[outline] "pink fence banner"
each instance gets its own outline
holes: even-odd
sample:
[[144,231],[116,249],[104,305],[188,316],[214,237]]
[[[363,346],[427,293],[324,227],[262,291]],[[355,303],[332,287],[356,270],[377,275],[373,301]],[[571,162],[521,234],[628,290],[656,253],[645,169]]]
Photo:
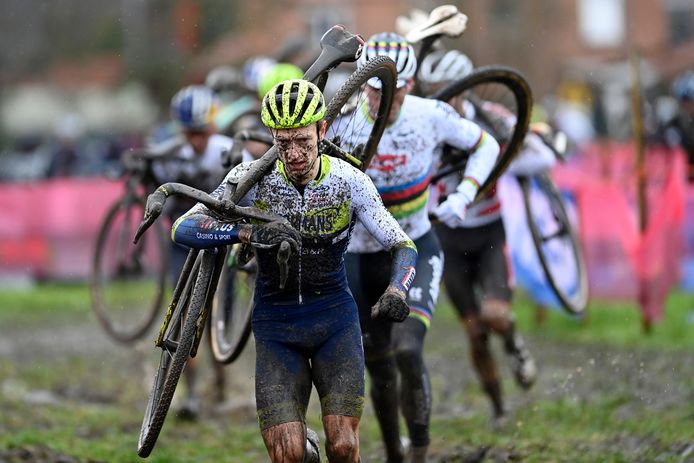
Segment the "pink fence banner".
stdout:
[[623,298],[638,301],[642,308],[644,319],[654,321],[661,317],[666,296],[670,289],[679,282],[680,262],[684,245],[682,232],[686,185],[684,152],[649,146],[645,159],[647,210],[647,225],[643,234],[639,229],[635,157],[633,147],[625,144],[608,144],[591,148],[555,170],[554,177],[561,188],[571,192],[575,196],[580,220],[580,234],[587,262],[592,296],[607,298]]
[[4,215],[0,225],[0,275],[20,274],[39,279],[82,280],[89,276],[91,256],[98,229],[108,208],[122,193],[124,188],[122,183],[99,178],[62,179],[35,183],[0,184],[0,207]]

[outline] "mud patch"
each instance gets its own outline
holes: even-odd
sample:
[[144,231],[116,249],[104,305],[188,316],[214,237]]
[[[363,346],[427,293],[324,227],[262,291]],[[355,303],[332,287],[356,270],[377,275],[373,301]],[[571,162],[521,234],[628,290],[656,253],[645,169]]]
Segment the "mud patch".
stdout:
[[79,459],[56,451],[45,445],[34,445],[30,446],[24,446],[11,448],[5,451],[0,450],[0,462],[5,463],[22,463],[26,462],[37,463],[106,463],[100,460],[86,459]]

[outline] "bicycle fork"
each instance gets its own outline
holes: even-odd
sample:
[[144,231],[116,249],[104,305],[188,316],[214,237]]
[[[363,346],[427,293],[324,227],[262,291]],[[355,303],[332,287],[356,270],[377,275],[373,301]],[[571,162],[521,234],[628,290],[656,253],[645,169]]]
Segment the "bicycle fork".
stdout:
[[173,294],[171,302],[167,309],[163,323],[160,329],[159,334],[155,342],[155,347],[163,347],[165,334],[171,320],[180,300],[180,298],[186,289],[190,288],[189,281],[189,277],[195,267],[200,265],[198,260],[199,250],[191,249],[187,257],[176,284]]

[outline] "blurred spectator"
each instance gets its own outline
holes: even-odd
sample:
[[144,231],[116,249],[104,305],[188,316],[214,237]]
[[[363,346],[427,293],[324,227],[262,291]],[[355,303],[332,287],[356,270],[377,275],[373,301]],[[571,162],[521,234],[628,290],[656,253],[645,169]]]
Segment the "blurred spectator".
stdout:
[[666,123],[665,138],[669,146],[681,146],[687,153],[689,168],[689,180],[694,182],[694,71],[690,70],[678,76],[673,83],[672,89],[672,93],[678,104],[674,116]]
[[45,178],[50,162],[50,152],[47,146],[43,144],[43,139],[38,135],[26,135],[17,139],[14,147],[0,154],[0,181],[35,181]]
[[60,118],[55,127],[55,134],[57,143],[52,154],[50,163],[46,177],[65,177],[73,175],[76,169],[78,160],[77,145],[80,139],[84,134],[84,125],[80,116],[73,113]]
[[590,93],[586,86],[578,83],[570,82],[565,82],[560,87],[557,101],[553,116],[553,121],[559,131],[565,133],[574,146],[580,147],[590,142],[595,138],[596,132],[591,119],[590,112],[590,106],[591,98]]

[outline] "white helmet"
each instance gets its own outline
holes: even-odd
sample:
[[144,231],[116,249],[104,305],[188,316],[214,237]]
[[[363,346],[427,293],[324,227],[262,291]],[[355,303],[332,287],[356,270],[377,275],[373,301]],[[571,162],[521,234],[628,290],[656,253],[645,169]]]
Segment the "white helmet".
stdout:
[[449,50],[451,51],[440,50],[430,54],[422,61],[418,77],[421,82],[425,84],[434,84],[453,81],[467,76],[473,71],[474,67],[470,59],[464,54],[457,50]]
[[[390,32],[383,32],[370,37],[366,43],[362,54],[359,59],[358,65],[361,66],[378,56],[386,56],[392,59],[395,63],[398,74],[397,83],[397,87],[400,88],[406,84],[408,80],[414,77],[416,71],[417,63],[414,49],[410,43],[403,37],[397,34]],[[369,85],[375,88],[380,88],[382,82],[377,78],[373,78],[368,81]]]
[[212,89],[215,94],[223,94],[231,92],[238,91],[241,86],[241,77],[240,72],[230,66],[223,65],[213,68],[207,75],[205,81],[205,85]]
[[247,88],[255,93],[257,92],[261,76],[277,63],[276,59],[261,55],[257,55],[249,58],[245,61],[242,67],[242,76],[244,84]]

